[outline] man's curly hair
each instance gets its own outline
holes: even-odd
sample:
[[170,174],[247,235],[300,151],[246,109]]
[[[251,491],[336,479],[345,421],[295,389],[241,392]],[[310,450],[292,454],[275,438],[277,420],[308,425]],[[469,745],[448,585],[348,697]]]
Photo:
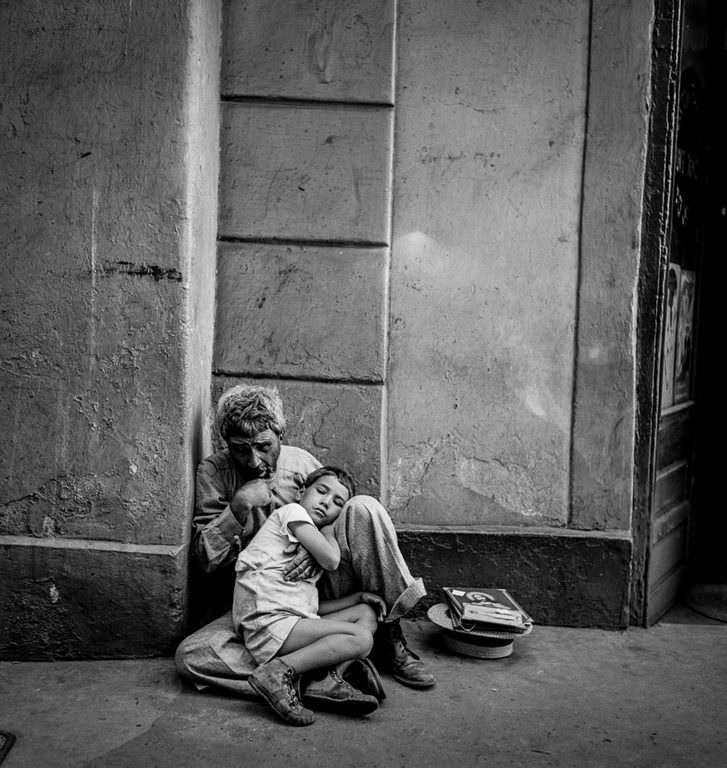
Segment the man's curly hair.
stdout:
[[250,437],[269,428],[280,437],[285,429],[286,422],[284,417],[282,401],[276,388],[250,385],[237,385],[226,390],[219,398],[217,407],[216,424],[219,434],[225,442],[232,436]]

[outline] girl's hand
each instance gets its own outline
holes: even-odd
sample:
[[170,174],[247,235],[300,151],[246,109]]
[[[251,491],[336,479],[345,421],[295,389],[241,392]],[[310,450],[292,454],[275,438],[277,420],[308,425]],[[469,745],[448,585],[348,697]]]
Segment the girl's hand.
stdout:
[[369,592],[361,592],[360,602],[368,605],[373,608],[377,616],[377,621],[382,622],[387,614],[387,608],[383,599],[377,594]]

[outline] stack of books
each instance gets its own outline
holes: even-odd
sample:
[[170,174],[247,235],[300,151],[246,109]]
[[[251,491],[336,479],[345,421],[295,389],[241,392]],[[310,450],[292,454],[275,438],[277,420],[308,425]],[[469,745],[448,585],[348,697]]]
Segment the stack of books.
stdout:
[[445,602],[434,605],[428,611],[429,618],[443,629],[444,642],[449,649],[461,654],[484,659],[495,659],[509,656],[513,651],[514,638],[530,633],[534,621],[505,588],[442,587]]
[[518,633],[525,633],[532,625],[532,619],[505,589],[497,588],[481,589],[454,587],[443,587],[442,591],[447,603],[454,630],[469,631],[501,630]]

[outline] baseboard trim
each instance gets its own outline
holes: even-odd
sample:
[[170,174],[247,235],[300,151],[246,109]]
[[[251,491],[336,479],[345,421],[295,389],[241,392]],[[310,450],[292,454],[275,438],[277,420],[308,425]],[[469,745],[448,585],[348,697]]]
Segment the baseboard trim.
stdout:
[[546,625],[623,629],[628,625],[630,572],[632,541],[622,532],[594,532],[550,530],[480,530],[406,526],[396,529],[401,549],[413,574],[423,578],[428,591],[427,597],[419,604],[417,612],[423,615],[429,606],[441,600],[440,587],[449,585],[502,587],[508,589],[531,614],[536,623]]
[[119,543],[4,536],[0,540],[0,582],[5,586],[0,592],[0,660],[38,660],[148,657],[170,655],[185,632],[187,595],[187,546],[132,545]]

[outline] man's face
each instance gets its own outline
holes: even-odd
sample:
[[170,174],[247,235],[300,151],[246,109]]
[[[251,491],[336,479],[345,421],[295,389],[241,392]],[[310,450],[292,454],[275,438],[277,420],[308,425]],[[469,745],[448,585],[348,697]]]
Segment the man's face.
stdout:
[[275,472],[281,447],[280,440],[277,434],[272,429],[266,429],[250,437],[234,436],[228,438],[227,444],[231,454],[236,463],[246,476],[253,478],[269,479]]
[[349,490],[333,475],[323,475],[303,491],[300,503],[308,512],[316,527],[320,528],[335,521],[349,497]]

